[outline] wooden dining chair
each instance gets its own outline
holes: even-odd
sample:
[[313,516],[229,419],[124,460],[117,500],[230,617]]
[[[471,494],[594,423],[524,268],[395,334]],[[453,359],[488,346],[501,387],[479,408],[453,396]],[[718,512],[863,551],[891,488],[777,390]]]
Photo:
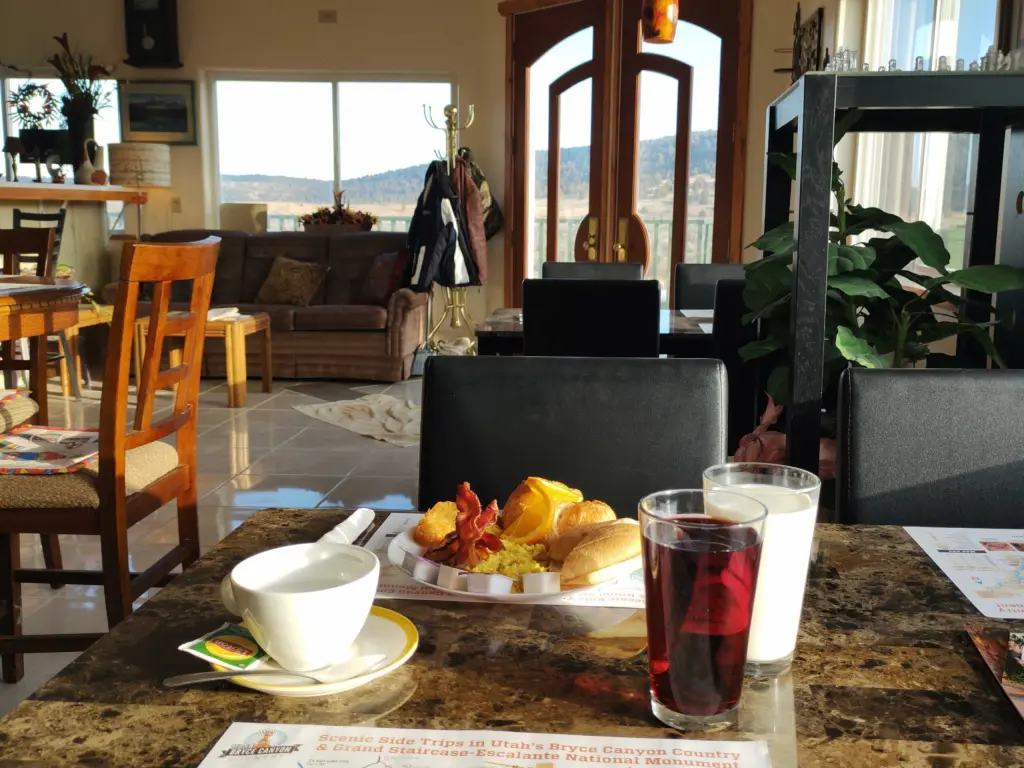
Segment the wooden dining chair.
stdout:
[[419,508],[425,510],[440,500],[452,500],[457,486],[468,480],[485,504],[495,498],[501,506],[515,487],[528,476],[541,476],[579,489],[589,498],[607,502],[623,517],[636,517],[638,501],[645,495],[666,488],[700,488],[704,468],[723,462],[726,456],[726,373],[721,361],[701,359],[635,359],[511,357],[434,357],[427,360],[423,384],[419,490]]
[[[55,230],[51,228],[41,229],[22,229],[0,229],[0,274],[14,276],[22,274],[23,265],[31,264],[33,268],[30,274],[39,277],[52,277],[54,261],[53,256],[55,237]],[[14,355],[16,340],[0,341],[0,371],[3,371],[6,388],[14,388],[14,372],[30,370],[31,359],[16,360]],[[48,415],[46,408],[45,395],[39,402],[41,423],[45,423]]]
[[[23,674],[22,653],[80,651],[100,636],[87,634],[26,636],[21,632],[21,583],[62,583],[103,585],[109,628],[131,614],[133,601],[150,588],[167,583],[175,566],[192,564],[199,555],[196,479],[196,427],[201,363],[205,329],[220,241],[216,237],[198,242],[172,245],[126,244],[115,303],[100,412],[100,441],[98,463],[70,474],[0,476],[0,603],[5,607],[0,622],[0,654],[4,682],[16,682]],[[18,536],[23,533],[99,535],[103,570],[21,569]],[[179,543],[142,573],[130,572],[127,529],[176,499]],[[135,323],[141,282],[155,283],[143,369],[132,426],[128,427],[128,394]],[[167,314],[173,281],[191,281],[193,288],[189,310]],[[179,364],[160,371],[165,340],[172,333],[184,333],[184,350]],[[155,392],[172,384],[178,385],[171,414],[154,423]],[[163,440],[176,433],[176,448]]]
[[1021,501],[1024,497],[1024,409],[1024,370],[889,369],[847,369],[840,382],[837,448],[836,512],[840,523],[911,526],[1021,529],[1024,525]]

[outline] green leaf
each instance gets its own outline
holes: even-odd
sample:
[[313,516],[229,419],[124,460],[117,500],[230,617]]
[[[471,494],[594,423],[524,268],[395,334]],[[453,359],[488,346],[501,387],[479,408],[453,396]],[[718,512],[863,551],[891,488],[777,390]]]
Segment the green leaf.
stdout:
[[796,176],[796,171],[797,161],[795,153],[768,153],[768,161],[773,164],[785,170],[791,180],[795,180]]
[[788,221],[764,234],[749,246],[766,253],[777,254],[792,254],[795,248],[794,222]]
[[766,390],[778,406],[788,404],[791,391],[790,380],[790,369],[789,365],[783,364],[776,367],[769,376],[766,383]]
[[848,296],[859,296],[885,299],[889,297],[886,291],[871,279],[865,276],[852,274],[841,274],[828,277],[828,286]]
[[1001,368],[1006,368],[1006,364],[994,343],[987,327],[978,326],[970,328],[966,331],[978,341],[984,349],[987,355]]
[[765,307],[791,291],[792,279],[792,273],[788,266],[781,262],[774,262],[747,273],[744,291],[744,302],[749,310],[756,313],[761,311]]
[[773,339],[769,339],[751,342],[745,345],[738,350],[741,357],[744,361],[748,361],[764,357],[787,346],[786,340],[778,338]]
[[829,243],[828,250],[828,262],[827,275],[830,276],[852,271],[855,269],[854,263],[848,257],[840,255],[840,246],[836,243]]
[[855,269],[862,270],[869,269],[874,263],[877,257],[875,249],[872,247],[864,245],[856,245],[852,246],[844,245],[839,246],[839,254],[849,259],[853,264]]
[[747,275],[761,268],[778,263],[785,265],[787,267],[791,266],[793,259],[793,253],[780,254],[782,253],[767,256],[745,264],[744,269]]
[[838,144],[845,135],[857,123],[860,118],[862,113],[858,110],[850,110],[843,115],[840,119],[835,122],[834,133],[834,143]]
[[775,309],[788,305],[791,299],[791,292],[786,294],[771,302],[755,312],[746,313],[741,320],[746,324],[751,323],[762,317],[768,317],[772,315]]
[[943,242],[942,238],[924,222],[919,221],[913,222],[898,221],[885,224],[877,228],[890,232],[913,251],[917,257],[926,265],[944,274],[950,260],[950,255]]
[[853,331],[844,326],[838,328],[836,339],[836,346],[844,358],[867,368],[886,368],[890,367],[889,361],[877,353],[873,347],[866,341],[856,336]]
[[847,216],[847,235],[859,234],[867,230],[882,230],[889,225],[904,222],[900,217],[884,211],[878,208],[849,205]]
[[979,329],[986,329],[998,324],[997,321],[983,323],[963,322],[936,322],[920,329],[918,339],[920,343],[926,344],[968,332],[974,333]]
[[952,272],[948,276],[948,281],[967,289],[990,293],[1024,288],[1024,269],[1007,265],[980,265]]

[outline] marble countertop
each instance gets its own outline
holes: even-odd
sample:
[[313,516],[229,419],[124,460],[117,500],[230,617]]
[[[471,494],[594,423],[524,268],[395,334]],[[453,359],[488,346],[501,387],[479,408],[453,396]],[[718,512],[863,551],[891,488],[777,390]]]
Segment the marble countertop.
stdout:
[[[162,689],[165,676],[203,669],[203,663],[175,649],[229,619],[218,598],[218,582],[240,559],[265,548],[315,539],[343,519],[345,512],[271,510],[255,516],[0,722],[0,766],[195,766],[232,720],[447,729],[477,729],[647,737],[680,737],[657,722],[648,710],[644,612],[614,609],[380,601],[415,621],[422,637],[416,656],[398,672],[347,694],[321,699],[281,699],[223,684],[190,689]],[[1002,692],[962,627],[965,621],[989,627],[1002,624],[982,617],[900,528],[820,526],[796,662],[791,673],[771,683],[746,682],[738,729],[710,735],[714,739],[767,739],[775,766],[931,766],[1024,764],[1024,724]]]

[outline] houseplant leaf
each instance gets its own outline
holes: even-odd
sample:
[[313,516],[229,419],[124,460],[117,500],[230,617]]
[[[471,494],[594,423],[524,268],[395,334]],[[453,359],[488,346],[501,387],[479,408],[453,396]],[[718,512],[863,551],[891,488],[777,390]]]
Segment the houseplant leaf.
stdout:
[[780,338],[768,339],[751,342],[745,345],[738,350],[741,357],[744,361],[748,361],[760,358],[784,348],[788,347],[788,340]]
[[776,403],[781,405],[788,404],[791,389],[790,384],[790,365],[782,364],[773,369],[766,382],[766,391]]
[[881,225],[880,229],[890,232],[913,251],[917,257],[926,265],[944,274],[950,260],[950,255],[943,242],[942,238],[923,221],[905,222],[901,220]]
[[856,245],[852,246],[844,245],[839,245],[838,254],[848,259],[853,263],[855,269],[862,270],[869,269],[874,263],[877,257],[874,248],[866,245]]
[[797,159],[795,153],[768,153],[768,161],[773,164],[785,170],[791,181],[796,179],[796,171]]
[[838,330],[836,338],[836,347],[845,358],[867,368],[886,368],[890,367],[889,361],[877,353],[873,347],[866,341],[856,336],[853,331],[842,325]]
[[766,253],[777,254],[791,254],[795,249],[794,222],[788,221],[765,233],[749,246]]
[[792,272],[786,264],[779,262],[774,262],[762,266],[755,270],[751,270],[746,273],[746,282],[744,290],[744,301],[748,309],[756,313],[782,296],[790,292],[792,281]]
[[989,293],[993,293],[1009,290],[1016,290],[1024,288],[1024,269],[1007,265],[979,265],[952,272],[948,277],[949,281],[964,288]]
[[828,278],[828,286],[848,296],[858,296],[884,299],[889,297],[886,291],[870,278],[859,274],[848,273],[835,275]]
[[904,222],[900,217],[877,208],[871,207],[863,207],[855,205],[849,205],[847,215],[847,235],[859,234],[867,230],[883,230],[885,226],[897,223]]
[[742,320],[745,324],[749,324],[762,317],[770,317],[777,308],[787,306],[791,300],[791,295],[788,291],[786,294],[769,303],[756,312],[750,312],[744,315]]

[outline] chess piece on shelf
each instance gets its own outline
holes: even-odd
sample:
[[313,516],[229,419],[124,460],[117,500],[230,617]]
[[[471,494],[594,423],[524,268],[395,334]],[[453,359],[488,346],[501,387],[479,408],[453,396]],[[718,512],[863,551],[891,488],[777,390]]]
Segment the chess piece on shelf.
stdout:
[[925,71],[924,59],[921,55],[915,58],[915,63],[914,72],[921,72]]
[[892,72],[899,71],[897,67],[897,59],[893,58],[889,60],[888,67],[888,71]]
[[965,60],[962,58],[958,58],[956,61],[956,72],[965,72]]
[[977,61],[972,61],[970,64],[969,71],[971,72],[975,72],[975,73],[980,71],[979,65]]
[[950,69],[948,61],[948,57],[944,56],[939,56],[938,70],[943,72],[950,71]]

